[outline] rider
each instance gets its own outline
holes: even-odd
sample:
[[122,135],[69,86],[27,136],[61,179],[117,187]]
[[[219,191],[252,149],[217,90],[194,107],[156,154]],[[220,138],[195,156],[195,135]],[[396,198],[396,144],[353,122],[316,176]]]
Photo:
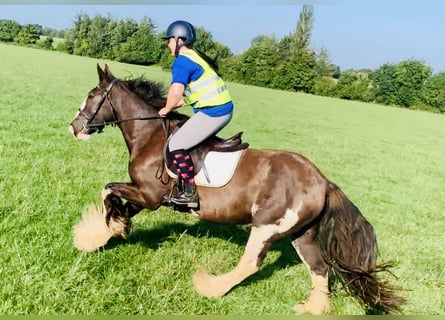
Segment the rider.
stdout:
[[172,81],[167,96],[165,107],[159,111],[159,115],[164,117],[175,108],[191,104],[194,113],[172,137],[169,142],[169,149],[178,175],[178,179],[183,181],[184,185],[183,192],[171,198],[172,202],[179,205],[185,205],[191,208],[196,208],[200,205],[194,179],[194,167],[189,150],[207,138],[223,129],[231,121],[233,109],[233,102],[225,84],[218,74],[216,63],[192,46],[196,40],[196,32],[194,26],[186,21],[179,20],[170,24],[163,39],[168,40],[168,47],[175,58],[172,67]]

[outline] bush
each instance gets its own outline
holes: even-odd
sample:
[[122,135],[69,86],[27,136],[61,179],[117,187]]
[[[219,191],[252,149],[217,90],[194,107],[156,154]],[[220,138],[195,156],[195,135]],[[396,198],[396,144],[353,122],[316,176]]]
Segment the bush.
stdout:
[[316,95],[327,96],[335,96],[335,90],[337,81],[334,78],[325,76],[323,77],[320,76],[314,79],[314,84],[312,88],[312,93]]
[[422,89],[422,102],[436,109],[440,112],[445,112],[445,72],[441,72],[429,78],[426,82]]

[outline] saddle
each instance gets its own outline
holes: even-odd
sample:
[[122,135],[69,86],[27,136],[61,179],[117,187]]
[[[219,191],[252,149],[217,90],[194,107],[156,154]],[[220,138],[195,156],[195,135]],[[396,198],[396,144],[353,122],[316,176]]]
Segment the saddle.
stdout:
[[[244,132],[240,132],[227,139],[223,139],[214,135],[208,138],[196,146],[189,150],[190,155],[194,164],[195,171],[195,175],[202,169],[205,173],[206,169],[204,164],[204,160],[207,154],[211,151],[219,152],[223,153],[227,153],[239,151],[248,148],[249,144],[242,141],[241,137]],[[165,164],[170,171],[174,172],[174,166],[170,154],[168,147],[168,142],[167,140],[164,150],[164,154]]]

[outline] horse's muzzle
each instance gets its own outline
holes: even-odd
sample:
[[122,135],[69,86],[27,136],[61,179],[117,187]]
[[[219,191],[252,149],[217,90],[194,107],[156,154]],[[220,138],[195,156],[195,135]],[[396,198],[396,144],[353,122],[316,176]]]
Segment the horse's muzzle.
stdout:
[[81,130],[77,132],[76,131],[73,125],[70,125],[68,129],[69,131],[76,139],[81,140],[87,140],[91,138],[91,135],[87,133],[83,132],[83,130]]

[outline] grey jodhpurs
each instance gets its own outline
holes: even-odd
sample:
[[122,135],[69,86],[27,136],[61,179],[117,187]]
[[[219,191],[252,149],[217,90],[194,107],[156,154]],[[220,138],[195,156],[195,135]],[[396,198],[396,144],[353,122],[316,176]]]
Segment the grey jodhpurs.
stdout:
[[198,111],[198,112],[191,116],[175,134],[170,138],[169,145],[170,151],[173,151],[182,149],[187,150],[193,147],[212,135],[215,134],[225,127],[230,121],[232,117],[232,113],[223,116],[215,117],[210,116]]

